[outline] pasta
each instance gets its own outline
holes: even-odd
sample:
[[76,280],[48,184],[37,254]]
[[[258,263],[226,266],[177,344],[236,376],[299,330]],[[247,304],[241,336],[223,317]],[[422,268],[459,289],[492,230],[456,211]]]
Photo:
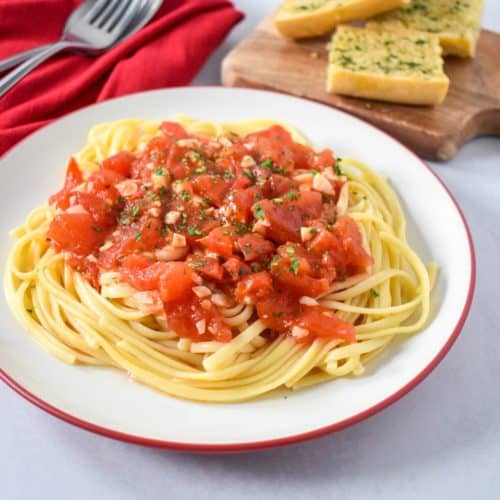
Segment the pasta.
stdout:
[[[256,314],[256,303],[211,297],[232,336],[231,340],[185,338],[169,327],[165,315],[148,293],[134,288],[115,271],[101,272],[98,285],[69,263],[66,253],[55,249],[47,237],[50,225],[60,210],[52,204],[35,209],[21,226],[12,231],[15,242],[8,259],[5,275],[5,291],[11,309],[24,328],[50,353],[66,363],[114,367],[127,372],[132,379],[175,397],[206,402],[231,402],[248,400],[282,387],[294,390],[342,377],[361,375],[367,362],[387,348],[395,338],[419,332],[428,321],[430,295],[437,272],[436,264],[425,266],[406,241],[406,220],[396,194],[385,179],[360,162],[350,158],[341,160],[343,182],[335,209],[345,212],[357,224],[366,250],[373,260],[366,270],[333,281],[326,292],[301,299],[304,306],[313,305],[335,313],[338,319],[355,326],[355,342],[340,338],[317,336],[301,343],[300,337],[287,334],[270,335],[265,321]],[[104,160],[123,151],[141,152],[158,133],[160,123],[133,119],[98,125],[90,131],[86,145],[74,158],[79,167],[87,176],[96,171]],[[222,138],[244,137],[272,126],[275,122],[263,120],[224,124],[177,116],[173,118],[192,136]],[[308,144],[298,131],[284,125],[296,143]],[[200,284],[197,292],[205,293]]]

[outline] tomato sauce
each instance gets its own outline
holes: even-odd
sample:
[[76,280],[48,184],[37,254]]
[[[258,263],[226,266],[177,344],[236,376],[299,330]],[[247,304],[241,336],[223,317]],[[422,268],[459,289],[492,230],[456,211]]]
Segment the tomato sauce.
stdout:
[[196,340],[230,341],[234,334],[224,321],[218,306],[231,306],[237,303],[255,304],[256,314],[273,334],[290,334],[299,342],[309,342],[317,338],[336,338],[355,341],[354,326],[341,320],[331,311],[320,306],[315,299],[329,291],[335,281],[366,270],[373,260],[363,248],[361,234],[356,224],[349,216],[339,214],[337,208],[340,191],[346,180],[331,150],[316,151],[309,147],[295,142],[285,129],[277,125],[247,136],[216,139],[189,135],[178,123],[164,122],[158,133],[140,153],[121,152],[103,161],[96,173],[82,174],[74,158],[70,160],[63,188],[48,201],[58,209],[47,234],[53,248],[66,254],[69,263],[99,289],[99,273],[116,270],[137,291],[151,291],[160,297],[169,325],[179,336]]

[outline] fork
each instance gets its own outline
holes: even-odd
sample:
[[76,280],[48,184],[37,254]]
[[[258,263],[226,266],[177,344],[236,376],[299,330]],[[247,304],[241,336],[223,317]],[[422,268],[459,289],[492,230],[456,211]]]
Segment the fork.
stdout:
[[60,41],[47,47],[23,63],[0,80],[0,97],[4,94],[23,77],[48,58],[60,51],[70,47],[96,53],[106,49],[119,39],[129,25],[141,5],[141,0],[97,0],[93,2],[87,1],[69,17],[64,28],[63,35]]
[[[150,21],[162,5],[163,0],[140,0],[141,4],[139,8],[124,33],[115,43],[119,42],[138,31]],[[12,68],[53,45],[55,43],[52,43],[24,51],[2,60],[0,60],[0,73]],[[88,9],[89,4],[94,4],[96,0],[85,0],[78,8],[73,11],[70,17],[75,15],[80,15],[80,9]],[[67,49],[74,49],[75,47],[67,41]],[[80,52],[85,50],[79,47]]]

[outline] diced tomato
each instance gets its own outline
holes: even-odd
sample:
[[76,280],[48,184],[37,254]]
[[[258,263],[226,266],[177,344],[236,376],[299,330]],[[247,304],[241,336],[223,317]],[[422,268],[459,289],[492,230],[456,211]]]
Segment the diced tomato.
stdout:
[[363,246],[363,242],[361,233],[355,221],[348,216],[341,216],[334,225],[334,231],[341,240],[345,252],[348,271],[353,273],[364,272],[368,266],[372,264],[373,260],[370,255],[366,252]]
[[290,172],[294,169],[294,165],[295,155],[291,148],[293,141],[289,132],[279,125],[274,125],[265,130],[254,133],[247,136],[245,143],[249,145],[259,158],[261,162],[270,161],[269,168],[277,167]]
[[[175,331],[180,337],[189,338],[195,341],[204,341],[215,340],[223,342],[229,342],[232,338],[232,334],[231,330],[224,322],[223,317],[217,308],[208,300],[204,300],[203,304],[192,292],[191,295],[183,299],[183,301],[169,302],[165,306],[169,328]],[[198,330],[198,326],[204,327],[202,333]]]
[[245,261],[252,261],[261,259],[266,257],[273,253],[275,248],[274,244],[257,233],[249,233],[237,239],[237,246],[242,253]]
[[151,218],[146,215],[130,225],[120,227],[117,234],[113,234],[112,245],[108,248],[100,252],[99,262],[105,269],[110,269],[118,265],[123,258],[130,254],[138,252],[150,251],[164,244],[164,240],[161,235],[162,225],[161,221],[156,218]]
[[315,155],[314,160],[312,166],[313,168],[322,169],[329,166],[334,166],[336,162],[333,152],[329,149],[325,149]]
[[273,284],[271,276],[268,272],[262,271],[245,276],[238,282],[235,293],[236,298],[239,302],[243,302],[247,298],[251,300],[254,303],[268,296],[273,290]]
[[295,271],[290,258],[282,258],[273,264],[271,268],[271,272],[275,280],[282,285],[288,287],[296,293],[302,295],[316,297],[327,292],[330,288],[330,284],[327,278],[312,278],[308,272],[307,261],[301,258],[297,273]]
[[198,243],[202,244],[206,248],[210,251],[215,253],[223,257],[228,258],[232,256],[233,250],[233,239],[228,229],[220,227],[218,227],[210,231],[208,235],[198,240]]
[[224,204],[226,196],[231,188],[232,182],[228,180],[224,180],[217,176],[206,174],[196,176],[192,181],[193,191],[204,198],[207,198],[210,202],[218,207],[222,206]]
[[173,144],[168,151],[168,155],[166,163],[166,167],[168,171],[171,175],[173,179],[180,180],[186,178],[190,173],[190,168],[188,164],[184,161],[184,156],[188,150],[187,148],[179,146],[178,144]]
[[248,176],[244,175],[238,175],[234,180],[232,187],[233,190],[240,190],[244,189],[248,187],[252,184],[252,182]]
[[130,177],[133,164],[135,160],[135,156],[131,153],[126,151],[122,151],[104,160],[101,165],[101,169],[110,170],[118,173],[125,177]]
[[97,263],[83,255],[70,254],[69,258],[67,259],[67,263],[75,270],[83,275],[90,283],[94,288],[99,289],[99,269]]
[[259,188],[255,186],[250,188],[234,192],[231,196],[230,206],[232,218],[237,222],[245,224],[249,223],[253,219],[252,207],[259,196],[261,196]]
[[88,184],[87,188],[89,192],[97,192],[107,190],[111,187],[125,179],[125,176],[118,172],[113,170],[105,169],[101,169],[91,175],[88,180]]
[[307,296],[316,297],[328,291],[330,287],[330,282],[335,275],[335,269],[327,269],[322,266],[321,259],[307,253],[303,247],[297,244],[287,244],[278,248],[278,257],[273,260],[271,267],[271,272],[274,278],[278,283],[291,289],[294,293]]
[[49,198],[49,204],[56,204],[57,208],[67,209],[69,205],[69,200],[72,190],[78,186],[83,182],[82,174],[76,161],[73,157],[71,157],[68,164],[66,174],[64,186],[60,191]]
[[215,154],[215,172],[224,177],[228,172],[234,173],[238,172],[243,157],[249,153],[238,140],[233,140],[231,146],[225,145]]
[[158,288],[160,276],[165,269],[165,263],[161,262],[154,263],[151,259],[143,255],[133,254],[123,258],[120,270],[127,282],[135,289],[142,291],[154,290]]
[[120,197],[118,190],[114,186],[118,183],[124,180],[124,176],[119,173],[112,170],[101,169],[91,175],[88,180],[86,192],[103,200],[108,205],[113,205],[117,204]]
[[310,341],[317,337],[324,338],[341,339],[350,342],[356,341],[355,329],[353,325],[340,319],[340,318],[331,312],[320,308],[311,308],[300,315],[293,323],[302,328],[308,330],[309,336],[297,340],[300,342]]
[[313,168],[314,151],[308,146],[297,143],[296,142],[293,146],[295,166],[296,169],[303,169],[305,170]]
[[293,189],[297,188],[298,184],[294,180],[284,176],[280,175],[273,174],[267,179],[263,185],[263,194],[268,198],[273,198],[280,197],[284,195]]
[[170,145],[172,140],[164,135],[153,137],[146,146],[141,158],[137,161],[133,163],[131,171],[131,177],[137,179],[149,180],[152,174],[151,165],[155,167],[161,167],[165,166],[168,158]]
[[147,251],[152,250],[157,247],[161,237],[162,222],[159,219],[147,216],[141,217],[136,231],[131,235],[135,244],[136,249],[143,251]]
[[297,200],[286,200],[283,204],[278,204],[270,200],[263,200],[258,202],[253,208],[254,214],[259,215],[255,208],[259,206],[263,209],[266,218],[270,225],[266,232],[266,236],[276,242],[280,243],[284,243],[288,241],[297,242],[301,241],[300,232],[300,227],[307,225],[307,221],[311,218],[316,218],[321,214],[322,202],[320,193],[316,192],[304,192],[297,195]]
[[307,218],[314,219],[319,217],[322,213],[322,198],[321,193],[314,191],[306,191],[300,193],[298,200],[292,203],[300,208],[303,212]]
[[165,121],[160,124],[160,129],[163,134],[168,138],[174,141],[177,140],[189,137],[189,136],[185,129],[178,123],[169,121]]
[[316,229],[317,233],[306,244],[307,249],[313,254],[321,258],[324,269],[335,269],[339,275],[345,275],[347,268],[347,257],[341,240],[337,235],[337,234],[325,228],[324,224],[315,222],[311,225]]
[[259,216],[259,208],[263,210],[265,217],[270,225],[266,231],[266,236],[274,241],[278,243],[284,243],[288,241],[296,242],[300,241],[300,227],[304,225],[303,212],[299,209],[297,205],[292,203],[280,205],[275,204],[269,200],[262,200],[254,205],[253,210],[255,215]]
[[104,228],[108,228],[112,226],[116,223],[116,218],[119,212],[119,207],[113,204],[112,198],[108,201],[96,195],[81,191],[78,191],[72,194],[72,200],[74,196],[74,203],[71,205],[80,205],[89,213],[90,213],[96,225]]
[[191,267],[198,273],[207,278],[211,280],[219,281],[223,280],[224,270],[218,260],[212,257],[200,256],[193,256],[188,258],[188,262]]
[[161,298],[164,303],[177,302],[188,299],[192,294],[192,288],[195,284],[193,271],[186,262],[166,262],[159,280],[159,286]]
[[259,317],[268,328],[278,332],[283,332],[289,326],[291,322],[296,316],[300,308],[298,300],[298,296],[288,289],[283,289],[275,292],[256,302],[256,309]]
[[250,273],[252,269],[240,259],[237,257],[231,257],[222,265],[225,271],[231,281],[238,281],[241,277]]
[[313,229],[315,230],[315,234],[307,243],[307,247],[312,253],[320,254],[331,249],[335,249],[339,247],[342,251],[342,245],[337,236],[333,232],[326,229],[324,225],[320,223],[321,224],[314,224]]
[[84,213],[63,213],[55,216],[50,225],[47,235],[51,240],[56,249],[72,252],[78,255],[89,255],[96,251],[106,238],[107,233],[97,226],[90,214]]

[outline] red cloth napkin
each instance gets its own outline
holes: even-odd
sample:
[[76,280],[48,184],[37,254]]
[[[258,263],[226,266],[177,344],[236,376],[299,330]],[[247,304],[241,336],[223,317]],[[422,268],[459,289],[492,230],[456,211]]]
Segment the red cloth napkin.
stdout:
[[[228,0],[164,0],[164,3],[152,21],[141,30],[99,57],[93,57],[67,52],[55,56],[41,65],[0,98],[0,156],[20,139],[53,120],[80,107],[114,97],[145,90],[187,84],[195,75],[211,52],[220,44],[230,30],[243,17]],[[82,0],[0,0],[0,59],[24,50],[58,40],[68,15]]]

